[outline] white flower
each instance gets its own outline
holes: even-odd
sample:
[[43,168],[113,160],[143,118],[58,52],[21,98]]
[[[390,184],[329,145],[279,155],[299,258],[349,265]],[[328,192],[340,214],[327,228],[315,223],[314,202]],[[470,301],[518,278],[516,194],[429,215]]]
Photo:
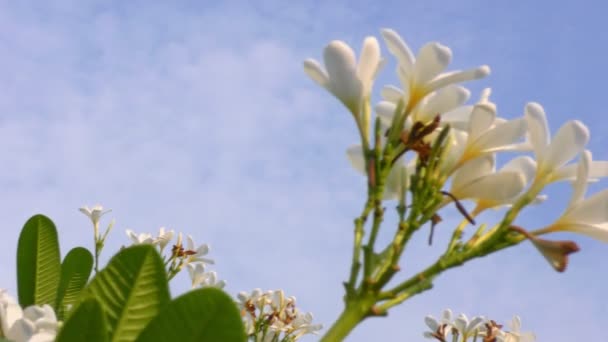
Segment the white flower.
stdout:
[[292,328],[294,332],[293,335],[294,339],[296,340],[306,334],[317,334],[317,332],[321,330],[323,326],[320,324],[312,324],[313,316],[311,313],[305,313],[297,312],[295,319],[291,323]]
[[570,121],[566,123],[560,128],[551,141],[550,135],[545,113],[542,107],[536,103],[528,103],[525,109],[525,117],[528,125],[529,137],[537,162],[537,180],[546,183],[561,180],[557,177],[566,177],[563,172],[559,173],[559,169],[571,160],[581,152],[582,152],[589,139],[589,132],[586,126],[579,121]]
[[502,331],[498,334],[497,339],[498,342],[532,342],[536,340],[535,335],[531,332],[520,332],[521,326],[521,320],[519,316],[514,316],[511,323],[510,322],[510,327],[511,331],[506,332]]
[[160,248],[161,252],[172,239],[174,235],[174,230],[165,231],[165,227],[160,227],[158,237],[155,239],[158,244]]
[[462,337],[462,340],[465,341],[470,337],[477,336],[479,329],[485,321],[485,318],[480,316],[478,317],[474,317],[470,322],[465,314],[460,314],[454,322],[453,327],[457,329],[459,333]]
[[218,280],[216,272],[212,271],[208,272],[205,271],[205,265],[201,263],[187,264],[188,268],[188,272],[190,276],[192,284],[192,288],[201,287],[210,287],[223,288],[226,284],[226,282],[222,280]]
[[[428,43],[422,47],[415,58],[407,45],[397,33],[390,29],[383,29],[381,33],[389,50],[398,59],[398,73],[403,87],[402,96],[408,108],[412,108],[423,98],[428,94],[436,90],[451,84],[482,78],[488,75],[490,71],[489,66],[483,66],[473,69],[465,71],[457,71],[446,73],[442,73],[447,67],[451,61],[452,53],[449,48],[436,42],[432,42]],[[394,90],[392,96],[397,94]]]
[[369,98],[374,79],[382,65],[379,45],[375,37],[367,37],[364,41],[359,63],[357,65],[354,51],[345,42],[335,40],[329,43],[324,50],[324,60],[326,71],[315,59],[308,59],[304,61],[304,70],[313,80],[328,90],[342,102],[353,114],[357,118],[361,117],[363,110],[363,106]]
[[584,151],[578,164],[577,173],[577,177],[573,185],[573,193],[569,203],[568,207],[558,220],[548,227],[543,229],[544,232],[551,231],[569,231],[586,235],[604,242],[608,243],[608,189],[599,192],[586,199],[584,197],[586,193],[591,164],[591,153],[588,151]]
[[59,324],[57,321],[55,313],[51,307],[47,304],[40,306],[34,305],[22,310],[13,298],[7,295],[5,290],[0,290],[0,309],[1,333],[8,339],[15,342],[54,342]]
[[133,231],[127,228],[126,232],[127,236],[132,240],[133,244],[150,244],[155,245],[157,242],[155,238],[153,238],[151,234],[147,233],[143,233],[137,234]]
[[193,236],[187,235],[187,251],[195,252],[189,256],[188,261],[189,263],[193,263],[197,262],[209,264],[214,264],[214,260],[203,257],[208,254],[210,249],[208,244],[203,244],[197,247],[196,246],[192,237]]
[[488,101],[488,97],[491,93],[489,88],[483,91],[482,99],[473,107],[468,121],[466,142],[462,148],[461,154],[458,164],[462,164],[465,162],[490,153],[513,150],[520,150],[524,149],[523,144],[517,142],[526,135],[526,122],[524,118],[516,119],[507,121],[507,120],[497,118],[495,104]]
[[99,221],[101,217],[102,216],[107,213],[111,211],[111,209],[104,211],[102,206],[98,204],[90,208],[88,206],[84,206],[78,209],[80,211],[90,218],[91,222],[92,222],[94,227],[95,237],[97,240],[99,233],[98,234],[99,228]]
[[239,308],[244,309],[251,305],[258,310],[262,310],[266,303],[266,299],[261,289],[256,288],[250,294],[244,291],[238,293],[237,298],[239,301]]
[[[402,129],[407,130],[411,127],[414,122],[421,122],[426,124],[434,119],[437,115],[441,115],[443,125],[450,122],[449,115],[446,122],[442,114],[452,112],[468,100],[470,93],[466,88],[455,85],[451,85],[437,91],[431,93],[420,101],[421,102],[410,111],[404,126]],[[379,101],[375,108],[376,112],[385,126],[390,127],[397,109],[398,101],[394,102],[390,100]],[[393,99],[393,94],[389,94],[389,98]],[[394,89],[392,87],[384,89]]]
[[16,321],[22,318],[23,312],[20,306],[14,298],[9,295],[6,290],[0,288],[0,332],[7,336]]
[[[508,164],[496,173],[494,155],[487,155],[482,157],[477,158],[466,163],[454,173],[450,193],[459,200],[468,199],[473,199],[483,203],[483,208],[490,208],[499,205],[509,203],[526,187],[527,173],[523,167],[526,163],[525,160],[531,161],[523,157],[512,164]],[[523,169],[517,169],[521,165]]]
[[436,338],[436,336],[440,336],[445,339],[449,335],[452,324],[452,311],[449,309],[445,309],[442,314],[442,318],[439,320],[435,319],[432,315],[425,316],[425,322],[430,330],[423,333],[424,337],[429,338]]

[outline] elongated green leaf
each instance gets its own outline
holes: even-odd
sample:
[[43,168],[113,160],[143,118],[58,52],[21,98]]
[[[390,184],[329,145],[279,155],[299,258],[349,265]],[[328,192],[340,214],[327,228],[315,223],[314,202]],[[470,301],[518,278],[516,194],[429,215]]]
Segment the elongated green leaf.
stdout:
[[20,234],[17,250],[17,279],[19,304],[23,307],[34,305],[48,304],[54,307],[56,303],[56,299],[60,276],[60,254],[56,228],[54,224],[48,217],[41,215],[35,215],[26,222]]
[[86,289],[83,295],[92,295],[99,301],[106,315],[109,331],[110,341],[134,341],[150,320],[157,315],[160,311],[170,300],[167,277],[161,257],[152,245],[136,245],[122,250],[111,259],[107,267],[97,274]]
[[56,307],[60,319],[64,318],[64,312],[67,307],[75,304],[81,291],[85,286],[90,276],[93,266],[93,255],[86,248],[80,247],[76,247],[67,254],[61,266],[61,276],[57,296],[57,303]]
[[92,342],[108,342],[108,332],[106,319],[101,305],[94,297],[90,297],[80,303],[80,304],[72,313],[61,329],[56,339],[57,342],[79,342],[83,341]]
[[232,298],[219,289],[213,288],[205,288],[192,291],[175,299],[155,318],[151,321],[136,341],[138,342],[165,341],[196,342],[246,342],[246,336],[240,313]]

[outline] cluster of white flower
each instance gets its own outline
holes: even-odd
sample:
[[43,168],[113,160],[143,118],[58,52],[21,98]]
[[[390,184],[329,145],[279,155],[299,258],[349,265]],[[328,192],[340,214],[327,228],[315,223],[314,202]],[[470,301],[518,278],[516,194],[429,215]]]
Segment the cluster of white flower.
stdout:
[[242,292],[237,295],[239,308],[240,307],[247,334],[257,342],[287,342],[295,341],[306,334],[314,334],[323,327],[319,324],[312,324],[313,317],[311,313],[302,313],[297,309],[295,297],[285,297],[284,292],[281,290],[263,292],[259,289],[255,289],[250,293]]
[[450,335],[452,336],[451,341],[460,342],[465,342],[469,339],[477,340],[480,336],[484,342],[532,342],[536,340],[535,335],[530,332],[521,332],[521,320],[518,316],[514,316],[510,325],[510,330],[506,331],[502,330],[502,325],[497,324],[494,320],[487,319],[482,316],[474,317],[469,320],[466,315],[461,314],[454,319],[450,309],[445,309],[439,321],[430,315],[425,318],[425,322],[430,330],[424,333],[425,338],[434,339],[443,342],[447,342]]
[[[531,232],[527,236],[559,272],[565,269],[563,256],[575,250],[574,245],[552,244],[549,252],[546,242],[535,236],[556,231],[569,231],[586,235],[608,243],[608,188],[585,199],[587,183],[608,176],[608,161],[592,161],[591,153],[585,149],[589,139],[589,130],[581,121],[573,120],[565,123],[552,139],[544,110],[538,103],[531,102],[526,105],[522,117],[509,120],[497,116],[497,105],[489,101],[490,89],[483,90],[479,101],[473,105],[465,105],[471,92],[457,83],[486,77],[490,71],[489,66],[480,66],[469,70],[445,72],[452,59],[452,51],[447,47],[434,41],[423,46],[415,57],[403,39],[394,30],[384,29],[381,33],[389,51],[397,60],[397,73],[401,86],[385,86],[381,92],[382,100],[374,107],[379,126],[373,142],[370,138],[372,117],[371,94],[374,81],[384,63],[378,42],[373,36],[365,39],[358,64],[353,49],[341,41],[332,41],[324,50],[324,67],[314,59],[304,61],[304,69],[309,76],[339,99],[353,115],[361,137],[361,144],[347,148],[347,156],[355,169],[370,178],[370,184],[375,183],[379,166],[376,151],[381,151],[391,166],[383,190],[383,199],[397,199],[404,202],[410,188],[409,179],[416,171],[416,165],[424,161],[438,137],[442,127],[449,125],[449,131],[445,141],[446,148],[436,166],[437,178],[450,187],[438,209],[452,202],[471,200],[475,206],[467,218],[473,218],[486,209],[511,206],[519,202],[527,204],[541,202],[547,197],[540,193],[546,185],[558,181],[572,181],[573,195],[568,208],[562,216],[548,226]],[[496,165],[496,153],[506,151],[518,151],[532,154],[535,159],[527,155],[516,157],[497,170]],[[578,156],[578,166],[571,163]]]
[[0,289],[0,338],[3,337],[11,341],[18,342],[51,342],[55,340],[55,337],[60,324],[57,320],[54,310],[47,304],[41,306],[35,305],[22,309],[15,299],[8,295],[5,289]]
[[[214,260],[207,258],[210,248],[208,244],[202,244],[197,247],[191,235],[187,235],[187,242],[185,247],[182,242],[183,238],[182,233],[178,233],[176,241],[172,248],[168,257],[163,256],[168,267],[168,275],[171,278],[185,267],[188,267],[188,271],[192,284],[192,288],[201,287],[212,287],[223,288],[226,283],[224,280],[218,280],[216,271],[206,271],[206,265],[214,264]],[[165,248],[173,239],[175,235],[174,230],[166,230],[165,227],[161,227],[157,236],[147,233],[142,233],[138,234],[131,230],[126,230],[126,234],[131,240],[133,244],[149,244],[158,246],[161,254],[162,254]]]

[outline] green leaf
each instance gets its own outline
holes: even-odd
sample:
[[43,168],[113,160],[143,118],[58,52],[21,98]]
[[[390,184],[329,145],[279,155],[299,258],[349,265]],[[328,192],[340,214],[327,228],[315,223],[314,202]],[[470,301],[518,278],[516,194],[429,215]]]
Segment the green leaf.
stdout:
[[136,341],[139,342],[160,341],[201,342],[241,342],[246,341],[246,336],[240,313],[232,298],[221,290],[214,288],[205,288],[192,291],[175,299],[155,318],[148,325]]
[[58,312],[59,320],[63,318],[66,307],[75,304],[81,291],[85,286],[90,276],[93,266],[93,255],[86,248],[80,247],[76,247],[69,252],[65,257],[61,267],[61,276],[57,296],[57,303],[56,307]]
[[82,341],[93,342],[104,342],[108,341],[108,332],[106,319],[101,304],[93,297],[89,297],[80,303],[80,304],[72,313],[59,332],[56,341],[59,342],[78,342]]
[[34,305],[48,304],[55,307],[61,269],[60,254],[57,233],[54,223],[47,217],[42,215],[35,215],[26,222],[20,234],[17,249],[17,279],[19,304],[23,307]]
[[122,250],[115,255],[109,262],[106,268],[100,271],[94,278],[86,289],[84,295],[92,295],[99,301],[105,313],[108,323],[110,341],[134,341],[151,319],[155,317],[170,300],[167,277],[161,257],[154,247],[150,245],[136,245]]

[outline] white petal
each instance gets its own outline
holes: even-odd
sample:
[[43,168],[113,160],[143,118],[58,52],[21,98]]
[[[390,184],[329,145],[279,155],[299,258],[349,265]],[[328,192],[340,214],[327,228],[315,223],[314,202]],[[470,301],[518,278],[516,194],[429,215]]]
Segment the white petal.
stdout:
[[576,206],[583,198],[587,190],[587,185],[589,176],[589,172],[591,160],[591,151],[584,151],[578,163],[576,180],[572,183],[573,189],[573,193],[570,200],[568,207],[569,208]]
[[498,125],[481,135],[477,140],[473,142],[474,148],[481,152],[490,152],[502,150],[507,150],[516,145],[517,141],[521,139],[525,135],[526,129],[526,123],[524,119],[515,119]]
[[461,106],[445,113],[441,117],[441,122],[449,124],[453,128],[461,130],[467,130],[469,120],[470,119],[473,107],[474,106],[469,105],[465,106]]
[[331,92],[343,102],[353,112],[359,111],[356,107],[358,102],[361,97],[363,92],[362,83],[358,78],[356,73],[355,56],[353,51],[348,45],[341,41],[333,41],[324,49],[324,60],[329,78],[329,88]]
[[443,161],[442,168],[445,171],[452,171],[452,169],[460,159],[463,153],[468,136],[466,132],[459,130],[450,130],[447,145],[447,152],[445,157]]
[[386,187],[384,195],[384,199],[399,199],[400,195],[404,194],[409,184],[409,179],[411,170],[405,165],[401,161],[397,161],[391,170],[387,179]]
[[562,166],[572,159],[583,150],[589,139],[589,132],[586,126],[579,121],[574,120],[566,123],[559,130],[554,137],[545,156],[542,160],[543,166],[548,170],[555,170]]
[[452,311],[449,309],[445,309],[442,314],[442,323],[446,323],[446,324],[451,322],[452,318]]
[[487,104],[478,104],[473,107],[470,118],[468,130],[469,140],[472,141],[476,139],[490,128],[494,122],[496,118],[496,113],[494,107]]
[[529,138],[534,150],[537,160],[540,161],[543,159],[545,152],[550,141],[550,135],[545,113],[541,105],[533,102],[527,104],[525,108],[525,117],[529,133]]
[[493,155],[486,155],[467,162],[454,173],[452,180],[452,187],[453,191],[460,191],[459,189],[466,186],[470,183],[477,179],[493,172],[495,165],[495,160]]
[[453,85],[442,89],[430,95],[427,102],[425,104],[420,110],[417,116],[417,120],[424,122],[428,122],[437,116],[450,111],[461,105],[468,100],[470,93],[466,88],[459,86]]
[[398,63],[404,68],[408,74],[412,73],[414,61],[414,57],[411,51],[408,46],[398,34],[394,30],[390,29],[382,29],[381,34],[386,44],[389,51],[398,59]]
[[431,331],[435,332],[439,328],[439,324],[437,320],[432,316],[431,317],[430,315],[425,317],[425,322]]
[[306,59],[303,64],[305,73],[314,81],[326,88],[329,82],[329,78],[327,74],[323,69],[319,63],[319,62],[313,59]]
[[573,223],[568,224],[559,224],[559,230],[564,230],[585,235],[605,243],[608,243],[608,224],[595,224]]
[[402,99],[404,95],[402,91],[398,88],[394,86],[389,85],[382,87],[381,93],[381,97],[385,100],[390,102],[397,103]]
[[402,86],[403,97],[406,101],[406,104],[409,103],[410,98],[410,75],[405,71],[403,67],[399,66],[398,65],[396,72]]
[[36,330],[34,323],[28,320],[23,318],[16,321],[5,335],[9,340],[18,341],[28,341],[34,334]]
[[471,332],[478,328],[480,325],[484,323],[485,319],[482,317],[474,317],[471,321],[467,326],[467,332]]
[[521,328],[521,318],[517,315],[513,317],[511,324],[511,330],[516,331],[514,332],[519,332]]
[[564,222],[575,223],[603,224],[608,222],[608,189],[605,189],[580,202],[574,207],[567,211],[560,221]]
[[467,317],[465,315],[461,314],[454,322],[454,326],[461,334],[465,334],[468,321]]
[[347,156],[353,168],[360,173],[367,176],[367,172],[365,162],[365,158],[362,150],[361,145],[352,145],[347,150]]
[[437,90],[448,85],[472,80],[483,78],[490,74],[490,69],[488,65],[484,65],[477,68],[463,71],[455,71],[447,73],[442,74],[427,84],[426,88],[429,91]]
[[520,172],[524,175],[526,179],[526,183],[527,183],[534,179],[536,171],[536,163],[531,157],[527,156],[520,156],[511,160],[504,165],[501,169],[501,171],[516,171]]
[[375,107],[376,114],[377,114],[384,125],[389,127],[391,126],[397,105],[395,103],[387,101],[380,101]]
[[364,41],[357,69],[357,74],[363,85],[365,94],[369,93],[377,70],[381,60],[380,53],[380,48],[377,39],[374,37],[366,37]]
[[424,45],[420,50],[418,54],[412,75],[415,83],[421,85],[425,84],[441,73],[448,66],[451,61],[452,54],[450,49],[448,47],[436,42],[431,42]]
[[56,333],[53,331],[40,331],[31,337],[28,342],[51,342],[55,341]]
[[468,184],[465,188],[459,188],[459,192],[454,194],[460,199],[468,198],[473,199],[481,199],[496,202],[505,202],[517,196],[524,188],[526,184],[524,175],[519,172],[507,171],[484,176]]
[[[589,172],[589,177],[588,181],[591,182],[597,181],[600,178],[608,177],[608,161],[592,161],[590,165]],[[558,170],[552,175],[552,181],[572,180],[576,179],[577,169],[577,164],[570,164],[562,167]]]

